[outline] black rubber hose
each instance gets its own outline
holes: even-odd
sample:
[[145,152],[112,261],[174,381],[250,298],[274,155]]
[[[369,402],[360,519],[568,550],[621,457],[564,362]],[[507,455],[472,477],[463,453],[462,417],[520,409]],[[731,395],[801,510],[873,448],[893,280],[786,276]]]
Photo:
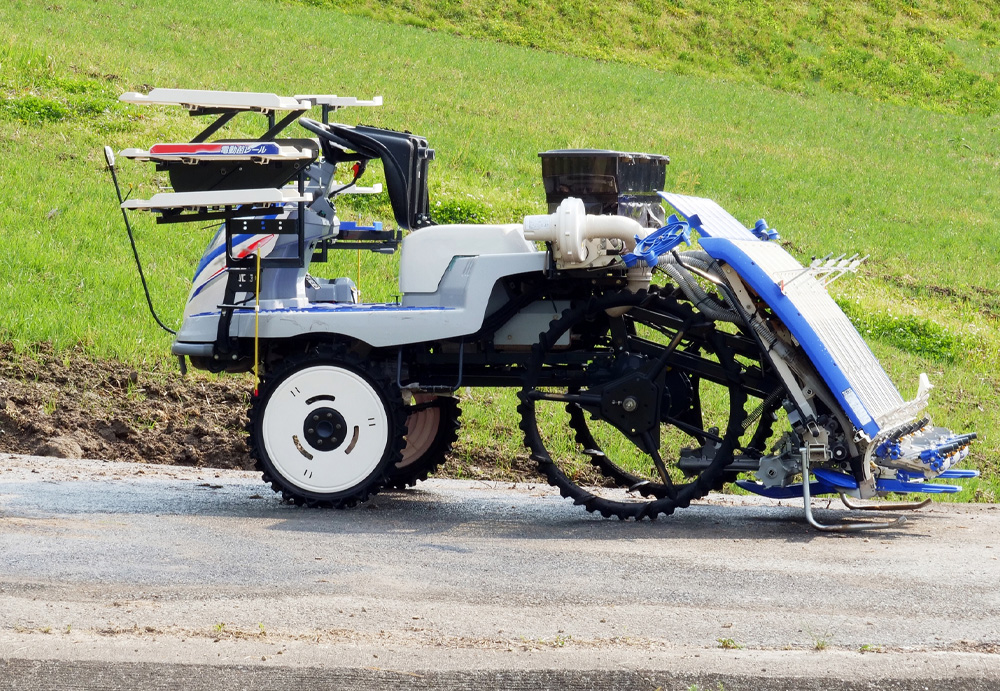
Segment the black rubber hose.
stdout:
[[144,275],[130,223],[125,209],[121,207],[124,202],[120,189],[116,174],[115,167],[109,164],[108,168],[111,174],[128,235],[147,303],[152,316],[160,328],[172,335],[176,335],[176,331],[168,327],[161,321],[156,312],[152,302],[146,279]]

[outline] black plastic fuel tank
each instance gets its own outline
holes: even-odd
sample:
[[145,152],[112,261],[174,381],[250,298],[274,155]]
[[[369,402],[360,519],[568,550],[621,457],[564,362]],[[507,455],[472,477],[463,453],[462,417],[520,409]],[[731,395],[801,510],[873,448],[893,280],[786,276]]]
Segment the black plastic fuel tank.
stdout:
[[646,227],[659,227],[664,221],[664,212],[656,192],[663,190],[669,158],[663,155],[591,149],[548,150],[539,154],[542,161],[542,174],[549,211],[551,214],[566,197],[576,197],[583,200],[588,213],[595,214],[630,216]]

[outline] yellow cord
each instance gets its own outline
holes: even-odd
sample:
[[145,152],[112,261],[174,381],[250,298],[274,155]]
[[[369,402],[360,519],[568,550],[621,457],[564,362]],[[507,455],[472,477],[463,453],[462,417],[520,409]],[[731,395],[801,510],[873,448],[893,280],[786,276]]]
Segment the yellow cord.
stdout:
[[254,350],[254,374],[256,382],[254,394],[257,395],[259,390],[260,377],[259,368],[259,323],[260,303],[259,305],[261,276],[260,272],[261,260],[261,255],[259,248],[256,254],[255,309]]

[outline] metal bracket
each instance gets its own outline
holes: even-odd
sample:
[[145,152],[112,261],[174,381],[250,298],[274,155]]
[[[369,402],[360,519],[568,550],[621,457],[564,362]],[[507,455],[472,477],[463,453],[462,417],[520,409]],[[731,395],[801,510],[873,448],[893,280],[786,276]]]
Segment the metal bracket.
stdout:
[[793,276],[787,281],[782,279],[779,284],[782,294],[794,282],[803,276],[810,275],[824,288],[846,273],[856,273],[860,264],[867,259],[868,255],[862,258],[855,254],[848,258],[845,253],[835,258],[832,254],[828,255],[820,259],[814,257],[809,266],[795,272]]
[[873,504],[855,504],[850,501],[845,493],[841,492],[840,497],[842,501],[847,508],[852,510],[869,511],[877,510],[888,511],[893,511],[916,510],[928,505],[932,500],[931,496],[919,502],[893,502]]
[[[231,328],[234,312],[240,310],[259,309],[260,282],[264,268],[283,267],[304,268],[307,249],[305,242],[305,202],[297,201],[297,218],[293,220],[275,218],[252,220],[237,217],[243,212],[234,210],[233,206],[225,206],[224,221],[226,270],[228,274],[223,303],[219,305],[220,315],[216,339],[213,350],[216,357],[223,356],[235,357]],[[239,230],[255,234],[285,234],[297,236],[298,248],[297,256],[288,258],[272,257],[258,258],[259,248],[251,255],[241,258],[234,255],[234,236]],[[252,308],[234,304],[236,295],[243,292],[254,292],[256,297]],[[300,195],[304,192],[305,180],[305,171],[301,168],[298,173],[298,190]]]
[[402,390],[419,391],[429,393],[453,393],[461,387],[463,381],[464,369],[464,340],[459,341],[457,382],[453,385],[437,385],[425,386],[416,382],[403,386],[402,381],[403,357],[403,347],[399,347],[397,355],[397,368],[396,379],[397,387]]
[[810,444],[800,448],[801,459],[804,511],[807,522],[813,527],[822,532],[855,532],[874,529],[882,529],[900,526],[905,522],[905,517],[901,516],[889,521],[865,522],[842,522],[830,525],[819,523],[814,517],[812,513],[809,477],[809,463],[813,448]]

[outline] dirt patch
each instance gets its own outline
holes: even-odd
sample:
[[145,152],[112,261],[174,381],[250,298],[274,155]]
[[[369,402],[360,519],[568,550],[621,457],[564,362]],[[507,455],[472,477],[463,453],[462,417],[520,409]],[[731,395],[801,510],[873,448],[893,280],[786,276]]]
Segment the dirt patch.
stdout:
[[42,344],[29,353],[18,353],[8,344],[0,344],[0,451],[71,458],[76,457],[239,469],[252,469],[245,442],[246,406],[253,379],[243,376],[182,375],[159,367],[141,371],[119,362],[92,360],[78,351],[56,352]]
[[953,301],[958,301],[971,306],[982,315],[994,321],[1000,319],[1000,290],[973,285],[968,286],[967,290],[963,292],[950,287],[923,283],[916,278],[907,274],[897,275],[881,270],[877,270],[866,273],[880,280],[903,289],[915,296],[929,296],[943,298]]
[[[69,458],[84,458],[203,467],[250,470],[254,467],[246,448],[246,409],[253,386],[252,375],[211,375],[195,371],[181,377],[179,371],[159,365],[141,371],[119,361],[90,359],[78,349],[56,352],[44,343],[30,351],[18,353],[10,344],[0,344],[0,452]],[[498,459],[487,450],[470,448],[460,439],[446,463],[435,475],[442,477],[519,482],[541,480],[534,463],[524,453],[512,459]]]

